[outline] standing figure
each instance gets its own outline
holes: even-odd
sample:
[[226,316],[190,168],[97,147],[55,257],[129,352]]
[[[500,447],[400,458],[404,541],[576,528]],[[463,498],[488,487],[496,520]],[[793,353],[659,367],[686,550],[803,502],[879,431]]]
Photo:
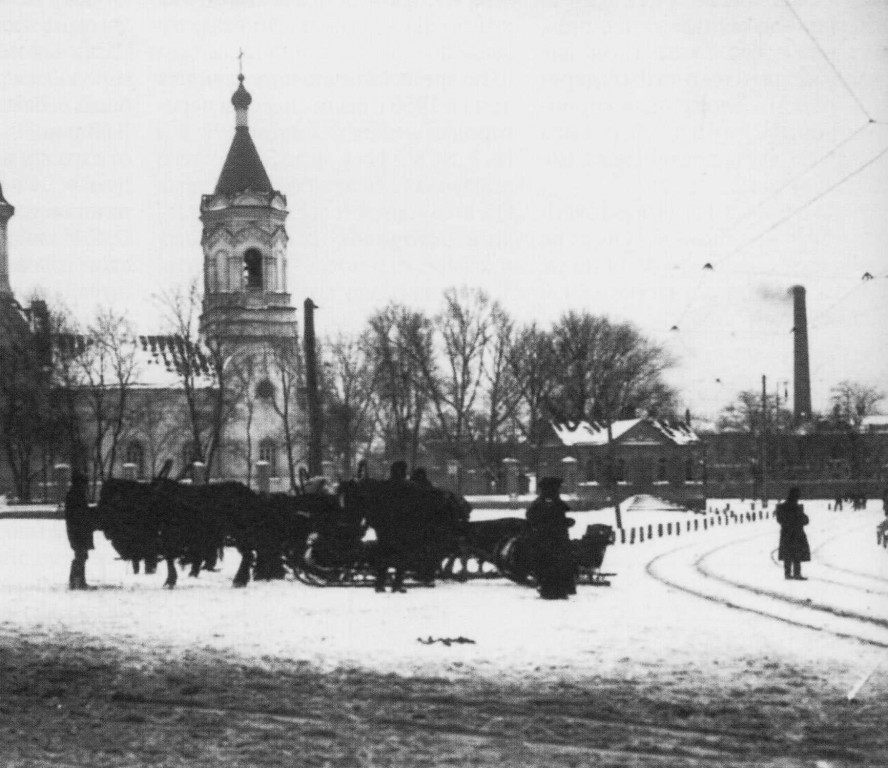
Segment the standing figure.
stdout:
[[883,494],[882,499],[882,507],[885,517],[877,526],[877,543],[884,547],[888,547],[888,489],[886,489]]
[[810,547],[803,527],[810,523],[803,506],[799,503],[800,491],[796,486],[789,490],[786,500],[777,506],[776,513],[776,518],[781,527],[778,556],[784,563],[785,579],[806,580],[801,574],[801,563],[810,561]]
[[528,508],[526,514],[530,537],[532,570],[538,582],[540,596],[544,599],[565,599],[576,591],[575,569],[572,557],[568,530],[575,522],[564,514],[571,508],[560,498],[559,489],[562,482],[561,478],[547,477],[540,481],[540,495]]
[[89,589],[85,577],[85,567],[89,551],[94,548],[93,541],[93,520],[87,497],[87,477],[79,472],[75,472],[72,477],[71,484],[65,499],[65,518],[68,540],[74,554],[69,577],[69,588],[73,590]]

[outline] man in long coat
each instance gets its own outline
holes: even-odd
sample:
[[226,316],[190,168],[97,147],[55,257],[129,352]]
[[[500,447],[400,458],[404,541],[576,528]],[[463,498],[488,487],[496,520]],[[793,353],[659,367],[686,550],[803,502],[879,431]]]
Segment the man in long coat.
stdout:
[[85,577],[85,567],[89,551],[94,548],[93,539],[94,523],[87,497],[87,478],[79,472],[75,472],[65,499],[65,518],[68,541],[74,553],[69,576],[69,588],[73,590],[88,589]]
[[538,582],[540,595],[543,599],[567,599],[569,594],[575,594],[575,570],[570,545],[568,530],[575,522],[564,514],[571,508],[559,497],[561,478],[547,477],[540,481],[540,496],[527,508],[526,517],[530,535],[532,568]]
[[789,490],[787,499],[776,507],[776,518],[781,527],[778,556],[784,563],[785,579],[805,580],[801,573],[801,563],[810,561],[810,548],[804,528],[810,521],[804,511],[804,507],[799,503],[800,491],[796,486]]

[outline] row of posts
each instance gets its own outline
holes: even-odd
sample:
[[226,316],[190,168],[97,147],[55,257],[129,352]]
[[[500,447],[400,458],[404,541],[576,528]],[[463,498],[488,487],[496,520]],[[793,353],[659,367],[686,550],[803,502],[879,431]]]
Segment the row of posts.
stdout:
[[759,510],[739,513],[720,514],[691,520],[661,523],[619,530],[617,543],[624,544],[643,543],[646,539],[650,540],[656,537],[660,538],[664,536],[681,535],[682,531],[682,522],[686,532],[702,530],[735,523],[753,522],[771,518],[771,513],[767,510]]

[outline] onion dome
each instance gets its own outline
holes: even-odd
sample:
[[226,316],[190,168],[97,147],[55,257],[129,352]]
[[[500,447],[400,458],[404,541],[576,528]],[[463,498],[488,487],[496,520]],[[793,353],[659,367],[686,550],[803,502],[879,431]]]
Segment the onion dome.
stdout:
[[244,75],[239,74],[238,79],[240,82],[238,88],[232,96],[231,101],[236,110],[244,109],[245,111],[249,107],[252,101],[252,97],[243,85]]
[[255,192],[272,192],[273,188],[249,132],[247,120],[247,111],[253,99],[243,84],[244,77],[241,73],[238,77],[240,83],[231,100],[236,112],[236,127],[235,134],[215,189],[215,193],[231,195],[249,190]]

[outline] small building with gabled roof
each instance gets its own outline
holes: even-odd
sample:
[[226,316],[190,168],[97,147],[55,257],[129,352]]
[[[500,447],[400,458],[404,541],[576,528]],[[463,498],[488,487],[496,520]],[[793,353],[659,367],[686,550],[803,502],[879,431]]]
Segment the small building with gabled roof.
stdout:
[[692,508],[705,508],[705,446],[690,426],[684,423],[646,418],[616,420],[610,424],[592,421],[551,422],[552,436],[544,448],[541,475],[552,475],[565,478],[564,488],[594,502],[613,503],[613,493],[620,499],[639,494],[648,494]]

